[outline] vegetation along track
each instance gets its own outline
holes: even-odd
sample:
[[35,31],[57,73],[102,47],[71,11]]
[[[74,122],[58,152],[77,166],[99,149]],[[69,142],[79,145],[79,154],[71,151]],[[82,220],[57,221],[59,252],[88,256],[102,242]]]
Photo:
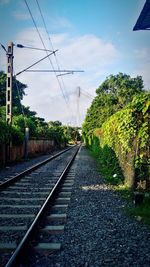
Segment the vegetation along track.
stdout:
[[[54,250],[60,248],[61,244],[57,242],[47,242],[45,243],[38,238],[44,235],[44,234],[38,236],[38,232],[41,232],[50,234],[59,233],[63,231],[64,226],[58,225],[58,221],[64,221],[66,216],[62,211],[67,208],[72,185],[73,184],[72,175],[62,186],[62,180],[66,175],[78,151],[79,147],[74,147],[66,151],[65,153],[55,157],[55,160],[47,161],[39,166],[34,166],[32,170],[20,174],[18,182],[17,177],[11,179],[3,185],[1,183],[0,202],[0,237],[0,266],[17,266],[19,263],[22,256],[27,250],[29,244],[33,246],[36,251]],[[47,225],[40,230],[44,214],[46,218]],[[47,207],[56,212],[54,212],[50,215]],[[62,191],[58,193],[59,188],[62,187]],[[35,240],[35,232],[38,237]],[[34,239],[34,242],[28,242]],[[58,194],[58,197],[55,201],[55,199]]]

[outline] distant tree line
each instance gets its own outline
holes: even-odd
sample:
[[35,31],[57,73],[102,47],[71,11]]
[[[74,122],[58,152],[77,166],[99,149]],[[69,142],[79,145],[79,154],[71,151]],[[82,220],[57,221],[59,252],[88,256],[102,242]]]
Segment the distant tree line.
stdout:
[[25,94],[26,85],[18,81],[17,79],[13,78],[13,93],[12,97],[13,107],[13,120],[12,127],[6,124],[6,107],[5,109],[6,101],[6,74],[2,71],[0,71],[0,145],[8,143],[11,138],[13,144],[18,145],[22,143],[24,139],[25,131],[25,127],[29,128],[30,137],[38,139],[44,138],[47,139],[54,139],[56,144],[61,145],[62,143],[73,142],[76,140],[80,139],[79,130],[77,127],[66,126],[62,125],[62,123],[58,121],[51,121],[47,122],[42,118],[38,117],[35,111],[30,111],[30,107],[26,107],[21,104],[21,99],[22,100]]

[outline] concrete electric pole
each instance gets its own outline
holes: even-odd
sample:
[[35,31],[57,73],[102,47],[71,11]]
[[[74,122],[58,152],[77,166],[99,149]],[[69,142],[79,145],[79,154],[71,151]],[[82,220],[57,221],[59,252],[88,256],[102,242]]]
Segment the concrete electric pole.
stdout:
[[[7,77],[6,82],[6,123],[11,126],[12,124],[12,91],[13,73],[13,44],[11,41],[8,45],[6,53],[7,59],[7,65],[6,63],[7,68],[6,73]],[[12,141],[10,137],[9,143],[6,147],[6,162],[10,163],[11,159]]]
[[11,41],[8,45],[7,54],[7,69],[6,74],[7,72],[6,90],[6,120],[7,124],[12,125],[12,89],[13,73],[13,44]]
[[80,116],[79,103],[80,98],[81,94],[81,88],[79,87],[76,88],[77,92],[77,120],[76,118],[77,122],[77,127],[79,127],[80,120]]

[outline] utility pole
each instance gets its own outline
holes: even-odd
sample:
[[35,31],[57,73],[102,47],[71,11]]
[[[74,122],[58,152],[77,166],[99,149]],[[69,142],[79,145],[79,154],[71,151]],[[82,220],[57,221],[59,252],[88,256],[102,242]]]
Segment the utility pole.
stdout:
[[[6,85],[6,122],[11,128],[12,122],[12,91],[13,73],[13,44],[11,41],[8,45],[6,53],[7,57],[7,65],[6,63],[7,68],[6,72],[7,76]],[[12,141],[11,138],[10,138],[8,146],[6,146],[6,162],[9,162],[11,159]]]
[[81,88],[79,87],[77,87],[77,128],[79,125],[80,114],[79,107],[79,102],[81,94]]
[[8,45],[7,54],[7,69],[6,74],[7,72],[6,90],[6,120],[7,124],[12,125],[12,89],[13,73],[13,44],[11,41]]

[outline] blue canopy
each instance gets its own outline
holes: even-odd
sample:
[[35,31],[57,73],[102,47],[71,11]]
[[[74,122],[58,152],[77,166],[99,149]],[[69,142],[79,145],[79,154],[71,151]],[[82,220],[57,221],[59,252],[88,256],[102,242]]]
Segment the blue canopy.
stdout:
[[133,31],[140,30],[150,30],[150,0],[146,0],[146,2],[137,21],[133,29]]

